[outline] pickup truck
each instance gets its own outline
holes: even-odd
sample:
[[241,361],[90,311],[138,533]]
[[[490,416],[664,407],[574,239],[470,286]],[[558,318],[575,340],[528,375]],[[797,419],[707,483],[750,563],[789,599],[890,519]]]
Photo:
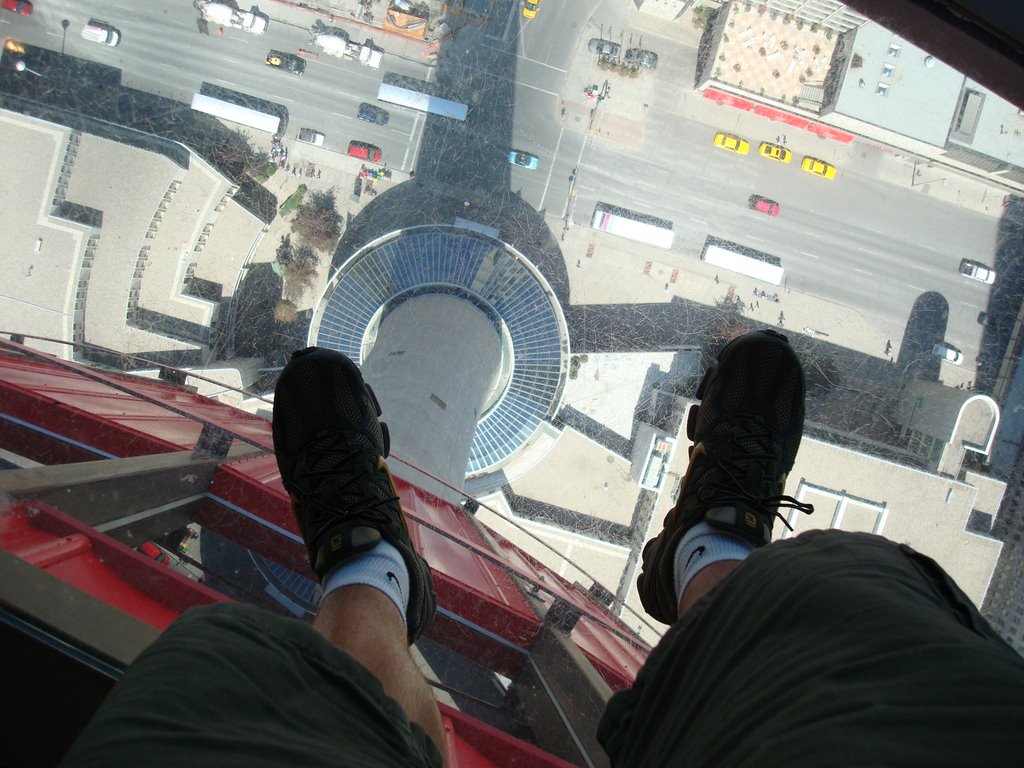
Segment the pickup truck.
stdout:
[[996,274],[994,270],[976,261],[968,259],[963,259],[960,264],[959,271],[962,276],[988,284],[993,284],[995,280]]
[[205,2],[201,0],[197,0],[194,4],[205,20],[218,26],[236,28],[252,34],[264,34],[267,30],[269,19],[254,7],[252,11],[243,11],[227,3],[217,2]]

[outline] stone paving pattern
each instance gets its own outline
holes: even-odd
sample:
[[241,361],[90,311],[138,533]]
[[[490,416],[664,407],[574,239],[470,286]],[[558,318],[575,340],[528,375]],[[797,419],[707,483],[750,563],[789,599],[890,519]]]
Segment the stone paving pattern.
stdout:
[[773,12],[760,12],[760,6],[731,2],[725,6],[724,33],[711,64],[716,79],[791,105],[805,83],[820,86],[824,82],[836,43],[836,36],[823,29],[814,32],[812,26]]

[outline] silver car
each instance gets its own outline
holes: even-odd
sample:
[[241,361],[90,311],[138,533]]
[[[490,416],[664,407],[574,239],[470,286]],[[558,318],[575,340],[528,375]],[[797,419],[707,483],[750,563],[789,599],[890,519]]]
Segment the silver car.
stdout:
[[963,353],[958,349],[944,342],[933,345],[932,353],[936,356],[955,365],[960,365],[963,360]]
[[619,45],[610,41],[598,38],[593,38],[589,40],[588,48],[589,52],[603,56],[613,57],[617,57],[621,49]]
[[298,131],[297,140],[302,142],[311,144],[315,146],[322,146],[325,141],[325,135],[321,132],[308,128],[302,128]]

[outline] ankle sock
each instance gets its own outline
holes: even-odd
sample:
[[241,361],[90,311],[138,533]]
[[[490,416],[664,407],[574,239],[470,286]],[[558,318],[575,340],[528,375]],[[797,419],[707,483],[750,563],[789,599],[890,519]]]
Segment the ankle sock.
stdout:
[[681,600],[684,591],[696,573],[715,562],[744,560],[755,547],[738,537],[711,526],[705,520],[687,530],[677,546],[674,559],[674,577],[677,602]]
[[361,585],[372,587],[384,593],[395,605],[402,617],[403,623],[406,623],[409,588],[409,576],[407,567],[401,554],[395,547],[386,541],[381,541],[372,549],[345,562],[340,564],[326,574],[322,583],[322,592],[324,598],[333,591],[344,586]]

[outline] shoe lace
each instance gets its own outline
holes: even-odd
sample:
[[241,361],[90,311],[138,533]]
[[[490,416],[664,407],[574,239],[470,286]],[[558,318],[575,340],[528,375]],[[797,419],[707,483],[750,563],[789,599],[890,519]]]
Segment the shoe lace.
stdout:
[[[385,508],[399,501],[399,496],[391,494],[378,494],[368,495],[360,483],[372,473],[371,452],[366,448],[353,444],[352,431],[341,429],[323,431],[306,449],[308,470],[304,475],[305,483],[295,491],[319,513],[314,519],[317,528],[335,521],[340,513],[345,516],[358,515],[368,518],[368,522],[386,524],[392,519]],[[325,482],[338,483],[336,492],[340,498],[353,497],[357,500],[343,510],[326,501],[318,491]],[[362,468],[351,470],[354,461],[357,467],[360,459],[364,460]]]
[[697,486],[697,501],[710,507],[743,504],[771,519],[779,519],[790,531],[794,530],[779,509],[795,509],[805,514],[813,514],[814,508],[812,504],[804,503],[789,495],[780,495],[763,496],[751,490],[741,479],[746,476],[749,464],[759,464],[766,475],[771,472],[771,465],[777,455],[768,448],[771,444],[771,431],[766,425],[754,423],[746,425],[741,444],[740,438],[732,438],[739,448],[738,455],[722,457],[716,460],[707,457],[721,473],[712,473]]

